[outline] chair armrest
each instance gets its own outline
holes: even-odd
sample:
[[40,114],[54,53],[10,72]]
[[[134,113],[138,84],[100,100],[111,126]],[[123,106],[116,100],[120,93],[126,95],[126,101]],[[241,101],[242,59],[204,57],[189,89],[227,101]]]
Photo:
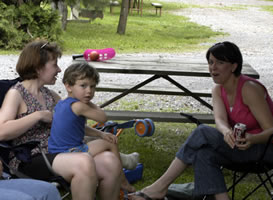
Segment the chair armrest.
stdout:
[[14,153],[17,159],[22,161],[23,162],[30,162],[31,160],[31,150],[37,147],[40,143],[40,141],[30,141],[28,142],[14,146],[13,145],[11,150],[14,152]]
[[202,124],[198,119],[189,114],[188,114],[181,112],[180,111],[180,115],[186,117],[191,121],[197,125],[198,126]]

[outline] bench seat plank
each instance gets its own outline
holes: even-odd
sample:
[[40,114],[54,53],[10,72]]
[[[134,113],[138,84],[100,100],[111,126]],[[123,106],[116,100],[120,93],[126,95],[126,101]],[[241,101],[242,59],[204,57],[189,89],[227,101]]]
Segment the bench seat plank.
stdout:
[[[109,110],[105,110],[108,120],[122,120],[127,121],[125,120],[142,119],[149,118],[156,122],[168,122],[189,123],[194,123],[185,117],[180,115],[179,113],[163,112],[150,112],[130,111],[121,111]],[[201,122],[207,124],[214,124],[214,118],[212,114],[189,113],[188,113],[190,115],[191,115],[196,118]]]

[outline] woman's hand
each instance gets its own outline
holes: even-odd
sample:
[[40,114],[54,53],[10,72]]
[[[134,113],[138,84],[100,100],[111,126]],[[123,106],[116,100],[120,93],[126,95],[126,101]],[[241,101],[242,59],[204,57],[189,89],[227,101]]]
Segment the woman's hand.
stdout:
[[224,133],[224,141],[233,149],[235,146],[235,138],[233,134],[233,132],[234,131],[230,130]]
[[44,110],[40,111],[36,111],[39,113],[40,117],[40,121],[42,121],[46,123],[51,123],[53,118],[53,113],[51,111],[47,110]]
[[253,134],[250,134],[246,133],[245,136],[246,134],[245,138],[237,139],[236,142],[236,147],[241,150],[245,150],[249,148],[253,143],[254,142],[252,142],[254,138],[253,139]]
[[111,143],[117,144],[118,139],[117,138],[116,136],[111,133],[103,132],[102,133],[102,139],[103,139]]

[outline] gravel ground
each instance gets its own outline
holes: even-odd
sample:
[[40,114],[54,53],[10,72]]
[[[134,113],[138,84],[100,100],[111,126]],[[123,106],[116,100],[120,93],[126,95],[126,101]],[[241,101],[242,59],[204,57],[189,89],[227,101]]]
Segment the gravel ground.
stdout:
[[[215,31],[229,32],[228,36],[215,38],[215,42],[225,41],[227,40],[236,43],[241,49],[245,62],[249,63],[260,75],[260,80],[268,89],[272,97],[273,95],[273,81],[269,78],[273,76],[273,72],[272,68],[273,64],[273,35],[273,14],[262,10],[260,6],[269,5],[273,6],[273,1],[245,0],[168,0],[161,0],[162,2],[182,2],[188,4],[200,5],[203,7],[197,8],[192,8],[176,11],[175,14],[189,17],[190,20],[199,24],[211,27]],[[131,94],[127,96],[124,100],[131,102],[130,108],[135,107],[136,109],[151,110],[162,110],[167,108],[169,110],[178,110],[188,109],[199,112],[202,111],[207,112],[208,110],[191,98],[185,97],[142,95]],[[15,78],[17,75],[14,69],[18,58],[18,55],[0,55],[1,79],[8,78]],[[121,56],[133,56],[144,57],[148,56],[163,57],[178,57],[182,59],[196,59],[205,61],[205,50],[198,52],[192,52],[177,54],[154,54],[150,55],[144,54],[127,54]],[[192,89],[211,89],[213,82],[209,79],[203,80],[201,85],[199,79],[177,77],[179,82]],[[139,76],[120,76],[105,74],[101,74],[101,82],[124,82],[133,84],[139,81]],[[65,55],[60,59],[59,64],[63,71],[72,61],[71,55]],[[114,95],[110,93],[97,93],[96,102],[102,102]],[[60,79],[56,85],[51,88],[58,92],[64,98],[65,92]],[[243,9],[221,9],[227,6],[243,7]],[[115,109],[125,103],[116,103],[109,107]],[[163,81],[159,81],[154,84],[168,84]],[[163,18],[164,16],[164,3],[163,4]],[[59,76],[62,77],[62,72]],[[203,45],[210,45],[214,43]]]

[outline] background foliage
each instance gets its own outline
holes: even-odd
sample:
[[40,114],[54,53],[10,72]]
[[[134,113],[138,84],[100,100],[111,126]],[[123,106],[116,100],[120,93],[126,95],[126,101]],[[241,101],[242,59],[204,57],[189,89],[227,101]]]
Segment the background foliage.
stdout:
[[35,38],[44,38],[50,41],[57,41],[61,42],[60,36],[62,35],[62,32],[60,24],[59,15],[57,11],[53,11],[52,9],[35,5],[31,2],[22,4],[20,6],[12,4],[11,5],[7,5],[0,1],[0,48],[7,49],[15,49],[23,47],[25,43]]

